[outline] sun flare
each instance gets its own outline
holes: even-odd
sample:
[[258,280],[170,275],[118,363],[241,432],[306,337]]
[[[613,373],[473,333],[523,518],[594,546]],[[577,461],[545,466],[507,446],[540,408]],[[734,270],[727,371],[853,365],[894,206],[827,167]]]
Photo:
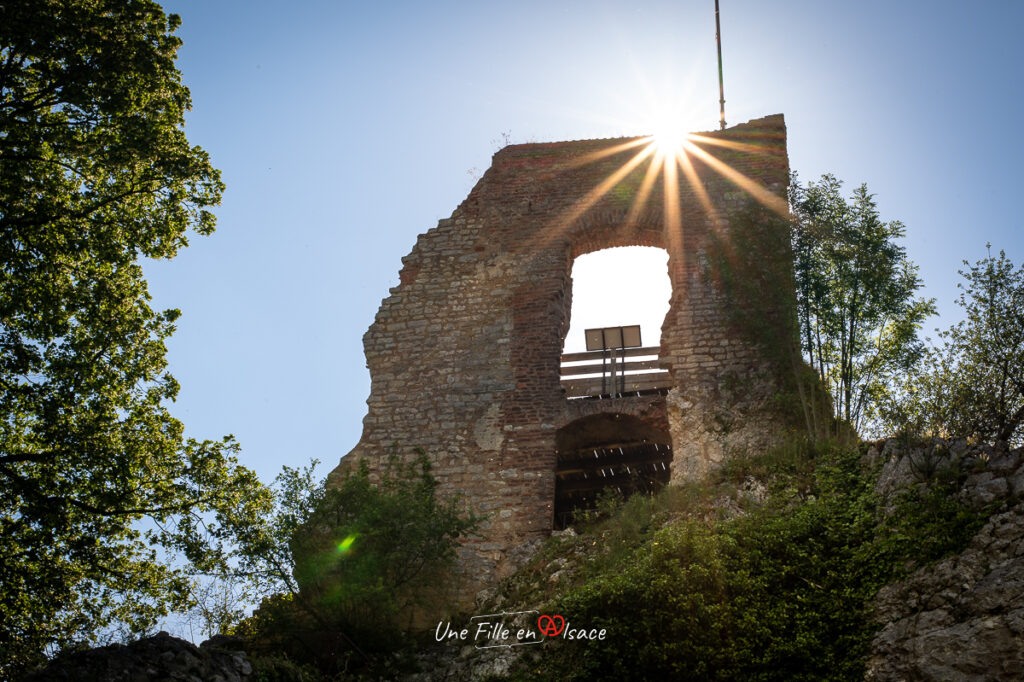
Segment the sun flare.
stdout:
[[656,150],[659,154],[668,157],[673,157],[679,154],[683,151],[683,145],[686,139],[686,135],[677,128],[673,127],[667,127],[663,129],[655,131],[653,138],[653,143]]
[[642,218],[658,185],[664,185],[660,193],[667,238],[665,247],[674,258],[683,252],[686,229],[681,191],[686,186],[686,193],[697,202],[702,212],[717,224],[719,212],[707,190],[707,180],[713,176],[718,176],[744,193],[751,199],[783,216],[789,216],[786,201],[756,179],[735,168],[713,151],[717,148],[729,152],[768,158],[782,154],[757,138],[736,140],[713,133],[688,133],[688,118],[678,115],[659,115],[657,108],[651,108],[646,118],[649,135],[628,139],[582,155],[570,161],[571,167],[583,167],[620,154],[625,159],[581,197],[552,219],[544,237],[545,242],[558,239],[578,220],[613,192],[622,197],[620,189],[628,187],[632,196],[623,222],[630,227]]

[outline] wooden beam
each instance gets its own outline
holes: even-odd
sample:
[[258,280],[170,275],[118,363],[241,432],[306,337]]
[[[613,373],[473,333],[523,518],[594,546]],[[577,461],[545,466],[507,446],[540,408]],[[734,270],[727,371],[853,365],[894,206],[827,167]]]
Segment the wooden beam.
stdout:
[[[616,349],[615,353],[618,358],[625,357],[656,356],[660,354],[660,346],[657,347],[628,348],[624,350]],[[561,362],[598,361],[602,359],[604,351],[588,351],[586,352],[563,354],[561,357]]]
[[[643,361],[638,361],[616,362],[616,373],[626,373],[628,378],[630,372],[634,372],[640,370],[661,370],[660,360],[645,360]],[[609,365],[596,364],[581,365],[561,368],[561,376],[568,376],[588,374],[600,374],[611,369]]]
[[582,378],[562,380],[561,384],[566,392],[566,397],[581,397],[602,395],[602,386],[606,395],[614,395],[652,389],[668,388],[672,386],[670,375],[668,371],[646,373],[625,376],[625,388],[621,391],[621,384],[617,378],[613,387],[610,379],[602,384],[602,377]]
[[597,444],[578,448],[571,450],[557,451],[556,454],[560,460],[564,456],[575,455],[586,456],[592,458],[594,450],[599,451],[622,449],[625,451],[630,451],[641,448],[650,448],[655,449],[661,452],[671,452],[671,444],[667,443],[658,443],[650,441],[633,441],[627,442],[604,444]]
[[598,470],[603,469],[607,470],[611,469],[616,470],[622,469],[626,467],[630,467],[635,470],[640,470],[643,474],[642,468],[650,465],[652,470],[658,472],[664,470],[658,465],[665,464],[665,471],[669,468],[671,461],[671,457],[667,458],[651,459],[639,459],[603,462],[592,466],[567,468],[560,468],[555,472],[558,478],[563,479],[586,472],[587,473],[595,473],[599,476]]

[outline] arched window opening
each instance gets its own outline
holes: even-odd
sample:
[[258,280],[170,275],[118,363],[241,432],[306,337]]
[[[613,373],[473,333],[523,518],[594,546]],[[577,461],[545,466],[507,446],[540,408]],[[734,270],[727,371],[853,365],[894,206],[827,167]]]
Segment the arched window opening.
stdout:
[[556,435],[556,450],[557,458],[554,527],[562,530],[576,521],[580,512],[594,509],[599,495],[606,490],[613,490],[626,497],[636,493],[654,493],[669,482],[672,456],[671,438],[667,430],[647,423],[632,415],[609,413],[580,418],[560,429]]
[[[562,384],[568,399],[598,398],[663,390],[668,384],[668,373],[659,367],[658,356],[662,323],[669,308],[671,285],[667,267],[668,255],[663,248],[634,246],[612,248],[582,255],[575,259],[572,268],[572,303],[569,329],[564,339],[562,361]],[[630,327],[639,326],[639,343],[630,343]],[[591,334],[589,344],[587,330],[607,330],[606,334]]]

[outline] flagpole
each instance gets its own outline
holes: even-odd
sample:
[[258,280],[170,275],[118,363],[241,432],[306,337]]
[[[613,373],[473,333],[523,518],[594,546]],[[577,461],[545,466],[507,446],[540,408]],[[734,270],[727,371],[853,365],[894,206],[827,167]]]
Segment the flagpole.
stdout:
[[725,111],[724,85],[722,59],[721,36],[719,9],[719,0],[715,0],[715,10],[716,38],[718,58],[718,72],[720,95],[720,129],[724,130],[726,128]]

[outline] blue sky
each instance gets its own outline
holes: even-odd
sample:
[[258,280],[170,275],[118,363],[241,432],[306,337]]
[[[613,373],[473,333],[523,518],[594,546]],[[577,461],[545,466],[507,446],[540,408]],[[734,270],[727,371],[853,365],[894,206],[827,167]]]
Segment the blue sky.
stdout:
[[[173,410],[196,438],[234,434],[243,446],[242,460],[269,482],[283,464],[300,465],[317,456],[325,472],[358,441],[369,385],[361,339],[417,236],[451,214],[503,143],[645,135],[668,113],[687,132],[718,127],[713,0],[678,2],[379,2],[175,0],[164,8],[183,17],[178,65],[194,99],[186,128],[191,142],[208,150],[228,185],[214,236],[198,238],[173,261],[146,264],[155,306],[184,311],[168,351],[172,371],[183,386]],[[1021,114],[1024,2],[992,2],[977,10],[972,3],[867,0],[860,2],[721,0],[727,119],[732,124],[778,112],[787,115],[790,163],[805,181],[831,171],[851,187],[866,181],[886,219],[900,219],[907,227],[906,247],[942,314],[928,329],[955,321],[959,261],[983,258],[987,240],[1020,264],[1024,251],[1018,205],[1024,142]]]

